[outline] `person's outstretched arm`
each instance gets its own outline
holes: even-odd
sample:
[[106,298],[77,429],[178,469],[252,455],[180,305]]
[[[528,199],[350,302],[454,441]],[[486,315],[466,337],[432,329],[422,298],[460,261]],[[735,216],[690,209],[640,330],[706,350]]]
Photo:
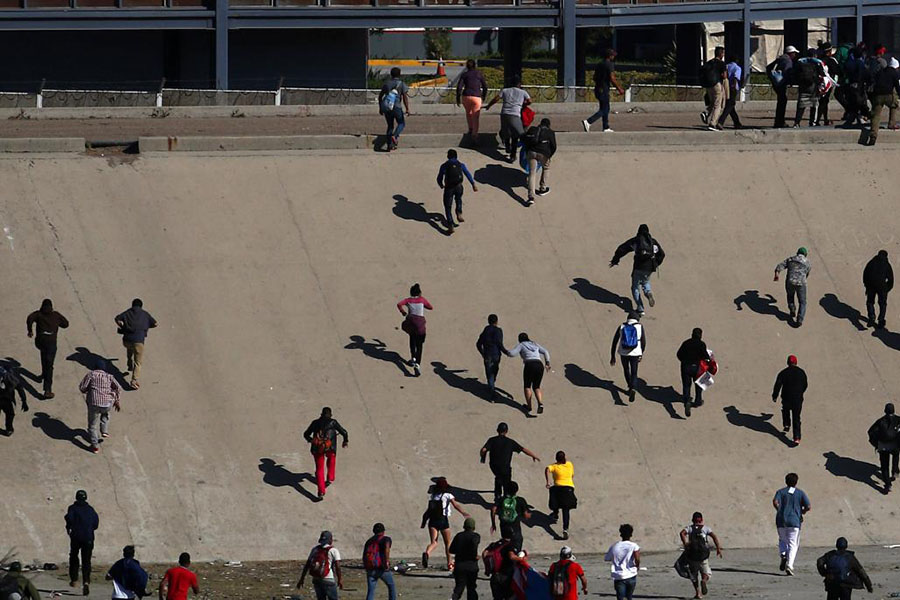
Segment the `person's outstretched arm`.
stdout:
[[540,461],[539,457],[526,448],[523,447],[522,450],[523,453],[532,458],[533,462],[538,462]]

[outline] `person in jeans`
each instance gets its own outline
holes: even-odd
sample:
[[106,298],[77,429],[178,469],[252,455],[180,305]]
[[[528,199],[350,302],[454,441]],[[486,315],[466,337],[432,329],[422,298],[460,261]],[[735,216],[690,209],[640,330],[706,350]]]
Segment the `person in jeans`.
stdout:
[[58,330],[68,328],[69,322],[63,315],[53,309],[53,305],[51,299],[44,299],[39,310],[29,314],[26,321],[27,336],[34,339],[35,346],[40,351],[41,369],[40,380],[43,384],[43,399],[50,399],[54,397],[52,390],[55,358],[57,350],[57,344]]
[[143,309],[143,303],[141,299],[137,298],[132,301],[131,308],[116,316],[115,321],[123,337],[123,344],[126,349],[127,357],[127,367],[132,375],[130,386],[135,389],[140,387],[139,379],[140,379],[145,340],[149,329],[157,327],[158,323],[150,314]]
[[376,523],[373,527],[373,535],[364,545],[363,561],[366,572],[367,589],[366,600],[375,600],[377,581],[382,580],[387,587],[389,600],[396,600],[396,594],[395,585],[390,566],[390,557],[392,542],[391,538],[385,535],[385,526],[381,523]]
[[497,501],[501,496],[510,494],[510,484],[512,480],[511,465],[513,454],[522,453],[532,458],[533,462],[539,462],[539,457],[513,439],[508,437],[508,423],[502,422],[497,425],[497,435],[488,439],[480,450],[480,459],[483,464],[490,454],[489,466],[494,476],[494,497]]
[[[555,600],[578,600],[578,583],[580,579],[582,594],[587,596],[588,592],[587,581],[582,567],[574,559],[571,548],[563,545],[559,554],[559,560],[551,565],[548,571],[548,579],[551,585],[551,597]],[[553,589],[558,581],[566,592],[561,595],[555,593]]]
[[314,589],[317,600],[339,600],[338,589],[343,589],[342,571],[340,566],[341,558],[340,552],[333,545],[333,534],[327,530],[321,532],[317,545],[312,548],[302,571],[296,588],[301,590],[307,574],[311,575]]
[[424,343],[426,336],[426,327],[425,310],[433,310],[431,303],[422,296],[420,284],[416,283],[411,286],[408,297],[397,303],[397,307],[404,319],[401,327],[403,331],[407,333],[409,338],[409,345],[411,358],[409,363],[417,377],[422,373],[420,368]]
[[776,524],[779,541],[779,551],[781,558],[779,569],[789,576],[794,576],[794,565],[799,547],[799,535],[804,515],[811,510],[811,504],[808,497],[804,491],[797,488],[798,478],[797,473],[788,473],[785,478],[786,487],[779,489],[775,494],[772,502],[776,512]]
[[818,573],[824,577],[824,584],[827,595],[827,600],[851,600],[853,589],[865,587],[869,594],[873,593],[873,585],[868,575],[852,551],[847,550],[848,542],[846,538],[841,537],[836,540],[836,549],[828,552],[818,559],[816,564]]
[[[526,140],[533,139],[534,143],[526,148],[529,167],[528,182],[528,195],[527,204],[533,204],[535,195],[544,196],[550,192],[548,174],[552,157],[557,149],[555,133],[551,128],[551,123],[549,119],[543,118],[538,126],[530,128],[526,135]],[[540,184],[536,190],[536,184],[538,180],[538,168],[540,164]]]
[[690,393],[692,384],[695,389],[694,407],[702,406],[702,388],[694,382],[698,375],[701,361],[709,359],[709,353],[705,343],[702,339],[702,330],[694,327],[691,338],[683,342],[679,348],[676,355],[680,363],[680,368],[682,384],[682,396],[685,407],[685,416],[690,418],[692,405]]
[[123,547],[123,557],[113,564],[107,573],[105,579],[113,582],[113,599],[127,599],[142,598],[150,594],[146,589],[149,578],[147,573],[135,558],[135,549],[133,545]]
[[506,350],[503,344],[503,330],[497,325],[499,317],[495,314],[488,315],[488,325],[483,329],[476,342],[476,348],[483,359],[487,383],[492,399],[496,393],[496,380],[499,370],[502,355]]
[[[796,327],[801,327],[804,321],[807,304],[807,281],[811,268],[806,247],[800,247],[795,255],[787,258],[776,266],[775,270],[774,281],[779,281],[780,271],[787,270],[787,276],[785,282],[785,288],[789,313],[789,323]],[[795,306],[795,296],[799,306]]]
[[640,568],[640,547],[630,540],[633,534],[633,527],[629,524],[622,524],[619,529],[621,540],[611,545],[604,558],[605,562],[610,562],[611,575],[617,600],[632,600],[633,595],[636,585],[637,576]]
[[[342,447],[347,449],[349,442],[347,431],[332,416],[332,411],[330,407],[323,407],[320,417],[312,421],[304,432],[303,437],[310,445],[310,451],[314,458],[318,497],[320,501],[325,495],[326,489],[335,480],[336,472],[336,460],[337,434],[341,435],[343,439]],[[326,464],[327,466],[327,479],[326,476]]]
[[400,136],[405,127],[404,106],[406,116],[410,115],[407,84],[400,79],[401,71],[400,67],[393,67],[390,72],[390,79],[383,86],[378,97],[379,112],[385,117],[387,126],[386,137],[388,141],[387,150],[391,151],[398,147]]
[[479,570],[478,558],[479,554],[480,535],[475,531],[476,527],[475,518],[467,517],[464,522],[463,530],[455,535],[448,550],[453,557],[453,575],[455,584],[450,600],[460,600],[465,589],[467,600],[478,600],[477,585]]
[[[886,325],[886,315],[887,297],[893,286],[894,280],[892,267],[888,258],[888,251],[880,250],[866,265],[863,274],[863,283],[865,288],[867,316],[867,326],[879,329],[884,329]],[[877,297],[879,312],[878,320],[875,319],[875,301]]]
[[618,246],[609,264],[610,268],[617,266],[622,258],[630,252],[634,253],[631,277],[631,290],[639,314],[645,313],[641,293],[642,289],[651,308],[655,305],[655,299],[651,290],[650,279],[651,274],[657,270],[665,258],[665,253],[660,243],[651,236],[648,225],[642,224],[638,227],[637,235]]
[[523,376],[525,403],[524,409],[527,416],[531,416],[532,404],[532,389],[537,403],[537,414],[543,413],[543,407],[541,385],[544,372],[551,369],[549,352],[542,346],[530,340],[527,333],[523,332],[518,335],[518,343],[513,349],[505,351],[509,357],[521,356],[523,363]]
[[90,595],[91,561],[95,538],[95,532],[99,525],[99,518],[95,510],[87,501],[88,496],[86,490],[77,490],[75,497],[75,502],[69,506],[65,518],[66,531],[70,539],[69,570],[70,587],[77,587],[80,566],[82,577],[82,591],[84,596]]
[[461,103],[465,110],[468,127],[468,135],[473,142],[477,142],[481,108],[488,92],[488,87],[482,73],[478,70],[474,59],[467,59],[466,64],[466,69],[459,77],[456,90],[456,104],[458,108]]
[[530,95],[521,86],[521,78],[514,74],[510,79],[510,83],[508,87],[503,88],[499,94],[495,95],[484,109],[486,111],[502,99],[502,104],[500,116],[501,123],[500,136],[504,143],[506,153],[509,155],[509,162],[514,162],[520,138],[525,132],[521,114],[523,108],[531,103]]
[[793,127],[799,129],[805,110],[809,108],[809,127],[815,126],[817,118],[819,82],[823,80],[825,74],[822,61],[817,57],[818,51],[814,48],[809,48],[806,56],[796,61],[793,72],[798,91],[798,98]]
[[195,596],[201,593],[196,574],[190,570],[191,560],[190,554],[186,552],[182,552],[179,556],[178,565],[167,570],[160,582],[158,590],[159,600],[187,600],[189,591],[193,591]]
[[456,149],[448,149],[447,154],[447,160],[441,165],[437,178],[437,184],[443,191],[443,202],[445,213],[446,225],[448,229],[448,234],[453,234],[455,226],[451,211],[454,201],[456,205],[456,216],[459,223],[464,222],[462,211],[462,198],[464,190],[464,176],[473,187],[473,192],[477,192],[478,188],[471,174],[464,163],[458,160],[458,155]]
[[873,423],[868,432],[868,438],[870,443],[879,455],[880,463],[880,472],[883,483],[884,481],[883,493],[888,494],[891,490],[893,481],[900,473],[900,426],[900,418],[895,413],[894,403],[887,403],[884,408],[884,415]]
[[549,507],[551,511],[550,519],[554,522],[558,521],[560,511],[562,512],[563,522],[563,530],[562,539],[567,541],[570,522],[570,511],[577,507],[577,499],[575,495],[574,480],[574,465],[567,459],[564,451],[557,451],[555,458],[555,462],[545,468],[545,474],[546,486],[549,491]]
[[99,437],[105,438],[109,437],[108,427],[110,410],[114,409],[118,413],[121,409],[119,400],[120,388],[114,376],[106,371],[107,365],[103,360],[97,368],[86,374],[79,385],[79,389],[85,396],[88,414],[88,427],[91,445],[90,450],[96,454],[100,452]]
[[[635,388],[638,372],[638,367],[646,347],[646,339],[644,326],[640,322],[640,313],[631,310],[625,323],[618,327],[612,341],[610,357],[610,365],[615,366],[617,353],[621,360],[628,394],[629,402],[634,402],[635,396]],[[636,341],[636,345],[631,346],[631,341],[626,340],[628,328],[633,328]]]
[[794,354],[787,357],[787,367],[777,375],[773,390],[772,399],[775,403],[780,393],[782,400],[782,412],[783,432],[787,433],[793,430],[793,441],[796,446],[801,440],[801,414],[804,394],[808,386],[807,375],[803,369],[797,366],[798,360]]
[[599,119],[602,119],[602,132],[614,132],[610,127],[609,121],[610,105],[610,85],[614,86],[620,95],[624,95],[624,89],[617,80],[615,73],[615,61],[617,53],[614,49],[610,48],[605,51],[604,59],[597,65],[594,75],[594,93],[599,103],[599,110],[582,122],[584,132],[590,132],[591,125]]

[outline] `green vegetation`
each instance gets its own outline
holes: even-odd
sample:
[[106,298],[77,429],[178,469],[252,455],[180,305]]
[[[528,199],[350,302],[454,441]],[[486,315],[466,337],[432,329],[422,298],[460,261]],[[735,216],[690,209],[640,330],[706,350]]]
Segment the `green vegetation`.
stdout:
[[452,46],[451,35],[451,29],[447,28],[430,28],[425,30],[423,38],[423,42],[427,59],[435,59],[448,58],[451,53]]

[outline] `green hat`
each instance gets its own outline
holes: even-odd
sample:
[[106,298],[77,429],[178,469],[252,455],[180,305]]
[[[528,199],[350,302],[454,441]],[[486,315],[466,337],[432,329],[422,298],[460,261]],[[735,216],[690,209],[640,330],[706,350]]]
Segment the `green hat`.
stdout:
[[467,530],[474,531],[476,528],[476,523],[474,518],[472,517],[467,517],[464,522],[464,529]]
[[799,254],[806,256],[808,255],[808,251],[806,247],[800,247],[797,252]]

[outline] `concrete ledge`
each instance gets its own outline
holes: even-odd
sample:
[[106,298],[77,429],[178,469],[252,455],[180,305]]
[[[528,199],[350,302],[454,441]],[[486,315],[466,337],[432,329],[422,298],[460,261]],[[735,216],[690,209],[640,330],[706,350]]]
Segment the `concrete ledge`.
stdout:
[[322,136],[236,136],[140,137],[138,141],[139,152],[188,152],[243,151],[313,150],[320,149],[364,149],[373,146],[374,140],[364,136],[341,135],[326,135]]
[[84,152],[85,148],[85,138],[0,138],[0,153],[42,153],[65,152]]

